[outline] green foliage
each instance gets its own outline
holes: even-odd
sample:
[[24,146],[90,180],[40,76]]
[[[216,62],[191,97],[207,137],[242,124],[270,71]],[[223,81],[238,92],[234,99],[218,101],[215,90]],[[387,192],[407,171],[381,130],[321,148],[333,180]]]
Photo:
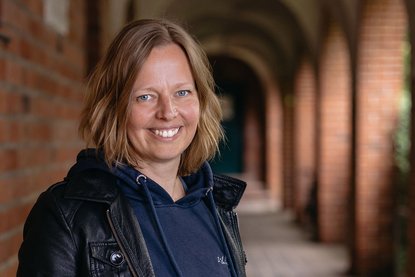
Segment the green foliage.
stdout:
[[411,48],[409,43],[405,43],[404,50],[404,56],[405,78],[404,87],[400,103],[400,116],[398,124],[395,135],[395,162],[400,172],[406,175],[409,171],[410,166],[409,162],[410,140],[411,106],[410,81],[410,62]]

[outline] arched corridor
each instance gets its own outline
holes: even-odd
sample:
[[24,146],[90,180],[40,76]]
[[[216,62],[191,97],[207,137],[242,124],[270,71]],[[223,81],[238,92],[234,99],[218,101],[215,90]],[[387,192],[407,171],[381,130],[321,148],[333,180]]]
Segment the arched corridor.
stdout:
[[211,163],[215,171],[230,174],[239,174],[243,173],[245,177],[254,180],[265,182],[264,172],[265,156],[265,135],[264,116],[263,112],[266,100],[262,86],[254,71],[247,65],[241,61],[229,57],[211,56],[210,60],[212,67],[217,88],[217,93],[220,97],[223,105],[224,114],[223,125],[226,135],[226,141],[221,145],[220,154]]
[[[305,260],[320,256],[333,260],[332,267],[320,267],[317,276],[326,276],[325,271],[339,268],[355,276],[415,276],[415,152],[415,142],[415,99],[415,0],[236,0],[232,1],[156,0],[101,0],[93,1],[71,0],[0,0],[0,276],[14,276],[17,265],[17,252],[21,242],[24,220],[40,193],[53,183],[62,179],[84,143],[76,135],[86,79],[114,35],[124,23],[136,18],[165,17],[182,23],[198,40],[208,55],[223,107],[227,142],[221,146],[221,154],[210,162],[215,171],[236,176],[247,181],[248,185],[240,210],[243,235],[247,241],[247,250],[256,253],[248,267],[251,276],[307,276],[284,258],[299,255]],[[257,269],[265,255],[270,262],[262,268]],[[301,248],[308,254],[303,255],[292,252]],[[275,265],[279,271],[273,271],[269,264]]]

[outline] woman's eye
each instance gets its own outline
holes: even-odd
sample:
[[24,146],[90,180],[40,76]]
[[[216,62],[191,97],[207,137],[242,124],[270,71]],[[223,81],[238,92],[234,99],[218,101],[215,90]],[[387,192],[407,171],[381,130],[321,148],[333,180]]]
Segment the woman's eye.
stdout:
[[188,90],[181,90],[177,92],[177,95],[180,96],[185,96],[189,94],[191,92]]
[[139,101],[147,101],[151,99],[151,96],[147,94],[145,95],[141,95],[136,98],[138,102]]

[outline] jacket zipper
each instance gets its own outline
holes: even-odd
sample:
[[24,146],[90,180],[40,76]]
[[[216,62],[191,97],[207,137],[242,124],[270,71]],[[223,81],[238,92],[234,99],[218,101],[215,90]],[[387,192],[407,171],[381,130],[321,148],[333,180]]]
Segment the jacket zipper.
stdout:
[[124,247],[120,240],[119,236],[115,229],[110,213],[110,212],[109,208],[106,212],[110,227],[119,246],[121,251],[124,255],[126,259],[126,261],[131,272],[134,277],[139,277],[132,265],[130,258],[127,254]]
[[243,248],[243,247],[239,230],[239,225],[238,216],[236,212],[235,211],[231,211],[231,213],[232,227],[236,236],[236,238],[235,238],[238,244],[239,248],[240,252],[241,250],[241,254],[240,261],[243,268],[245,264],[246,266],[247,261],[246,254]]

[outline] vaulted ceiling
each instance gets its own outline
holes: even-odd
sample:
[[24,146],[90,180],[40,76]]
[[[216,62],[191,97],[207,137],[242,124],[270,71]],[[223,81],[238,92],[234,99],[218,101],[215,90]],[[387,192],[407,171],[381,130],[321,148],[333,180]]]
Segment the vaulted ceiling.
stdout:
[[345,33],[349,47],[353,48],[357,19],[359,0],[219,0],[202,1],[188,0],[166,0],[146,1],[142,0],[135,3],[138,17],[161,16],[175,19],[184,23],[203,45],[210,54],[224,54],[247,60],[258,61],[275,77],[280,81],[287,80],[291,78],[305,53],[314,63],[318,58],[321,43],[328,22],[335,21]]

